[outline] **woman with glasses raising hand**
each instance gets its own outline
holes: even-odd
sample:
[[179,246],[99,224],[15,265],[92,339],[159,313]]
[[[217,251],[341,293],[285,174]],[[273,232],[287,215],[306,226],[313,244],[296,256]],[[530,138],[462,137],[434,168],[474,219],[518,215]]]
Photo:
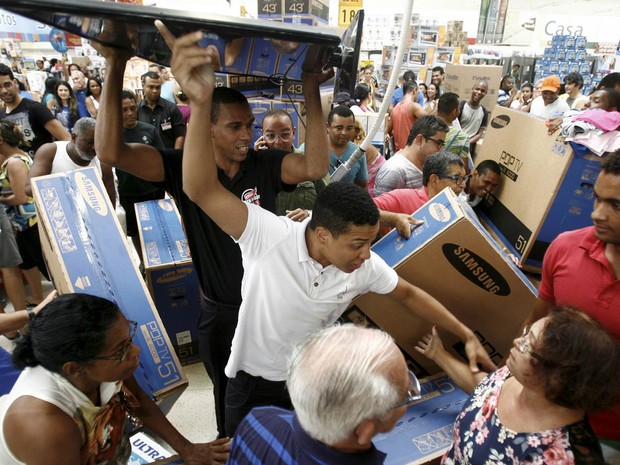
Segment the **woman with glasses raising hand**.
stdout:
[[132,343],[138,324],[126,319],[115,304],[105,299],[84,294],[69,294],[58,297],[48,304],[36,315],[32,314],[28,332],[16,343],[13,355],[15,366],[25,369],[9,394],[0,400],[0,461],[1,465],[42,464],[84,465],[89,464],[113,465],[127,463],[131,450],[125,417],[130,413],[142,421],[144,425],[167,441],[184,458],[184,463],[192,465],[222,463],[227,459],[228,439],[223,439],[207,444],[193,444],[183,437],[168,421],[153,401],[141,390],[133,376],[139,364],[140,349]]
[[604,464],[601,449],[588,421],[586,412],[602,409],[614,404],[620,395],[620,346],[597,322],[581,312],[570,308],[556,308],[546,317],[525,328],[521,336],[515,339],[504,367],[487,375],[483,373],[473,374],[468,366],[447,353],[435,329],[418,343],[417,350],[438,364],[460,387],[471,395],[455,422],[452,447],[443,458],[442,464],[488,464],[511,463],[546,464]]

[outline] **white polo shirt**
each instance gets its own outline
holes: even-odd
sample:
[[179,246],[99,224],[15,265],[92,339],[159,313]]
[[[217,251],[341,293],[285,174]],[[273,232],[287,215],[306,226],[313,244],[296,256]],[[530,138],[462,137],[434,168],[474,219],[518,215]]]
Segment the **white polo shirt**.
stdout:
[[238,241],[242,252],[244,275],[241,288],[242,298],[237,328],[232,342],[231,355],[225,370],[227,376],[232,379],[239,370],[273,381],[285,381],[287,368],[293,349],[311,334],[334,323],[346,309],[354,297],[369,291],[385,295],[396,288],[398,277],[395,271],[373,252],[360,268],[351,273],[346,273],[331,265],[324,267],[310,257],[305,240],[305,232],[309,219],[301,223],[277,216],[255,205],[248,205],[248,221],[245,229]]

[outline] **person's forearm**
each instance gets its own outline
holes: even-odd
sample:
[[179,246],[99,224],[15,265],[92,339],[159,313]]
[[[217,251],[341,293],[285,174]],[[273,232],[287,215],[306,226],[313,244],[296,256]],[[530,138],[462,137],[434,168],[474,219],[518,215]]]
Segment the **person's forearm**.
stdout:
[[0,334],[8,333],[10,332],[19,330],[27,324],[29,320],[28,314],[26,310],[14,311],[16,312],[8,313],[0,312]]
[[123,86],[123,79],[126,63],[124,60],[114,57],[108,59],[107,64],[107,75],[104,83],[100,100],[100,105],[96,121],[95,138],[95,147],[97,151],[97,157],[103,162],[114,165],[122,155],[122,147],[124,146],[122,129],[121,93]]
[[199,105],[190,104],[192,108],[192,116],[189,123],[185,141],[183,160],[183,189],[190,199],[196,202],[203,197],[209,188],[219,185],[217,174],[217,168],[212,141],[211,131],[204,128],[211,128],[211,116],[212,94]]
[[177,149],[183,149],[184,144],[185,140],[185,136],[180,136],[175,139],[174,148]]
[[432,359],[449,377],[453,381],[464,391],[469,394],[474,390],[478,383],[480,378],[486,375],[476,375],[471,372],[469,365],[457,359],[444,349],[439,349]]
[[303,90],[306,106],[306,121],[305,152],[307,180],[321,179],[327,174],[329,167],[329,158],[327,134],[325,127],[324,118],[321,105],[319,87],[320,82],[318,73],[304,73],[302,76],[302,82]]

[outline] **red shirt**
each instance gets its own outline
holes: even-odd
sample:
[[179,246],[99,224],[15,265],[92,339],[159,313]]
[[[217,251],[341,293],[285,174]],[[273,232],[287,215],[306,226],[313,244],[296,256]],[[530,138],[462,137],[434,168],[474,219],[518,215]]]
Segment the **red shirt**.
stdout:
[[412,189],[406,188],[393,190],[385,193],[373,199],[377,207],[382,210],[410,215],[417,210],[429,200],[428,194],[425,187],[422,187],[418,189]]
[[410,131],[417,118],[412,114],[412,107],[415,102],[406,101],[402,101],[394,107],[391,115],[392,121],[394,140],[396,150],[401,150],[406,146]]
[[[605,255],[605,244],[595,237],[593,226],[564,233],[553,241],[544,257],[542,278],[539,290],[539,297],[556,305],[569,305],[579,308],[599,322],[616,340],[620,341],[620,280],[615,277],[612,269]],[[620,403],[608,411],[597,414],[589,414],[590,421],[596,434],[607,439],[620,440]]]

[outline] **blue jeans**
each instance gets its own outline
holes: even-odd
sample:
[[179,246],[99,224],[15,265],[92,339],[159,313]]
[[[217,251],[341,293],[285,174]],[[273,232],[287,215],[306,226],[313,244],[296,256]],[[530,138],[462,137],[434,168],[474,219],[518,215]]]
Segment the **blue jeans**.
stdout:
[[263,378],[251,375],[243,371],[239,371],[235,378],[229,379],[226,394],[226,410],[225,419],[227,436],[232,437],[240,423],[252,408],[260,406],[275,406],[287,409],[292,409],[291,401],[287,390],[285,381],[270,381]]

